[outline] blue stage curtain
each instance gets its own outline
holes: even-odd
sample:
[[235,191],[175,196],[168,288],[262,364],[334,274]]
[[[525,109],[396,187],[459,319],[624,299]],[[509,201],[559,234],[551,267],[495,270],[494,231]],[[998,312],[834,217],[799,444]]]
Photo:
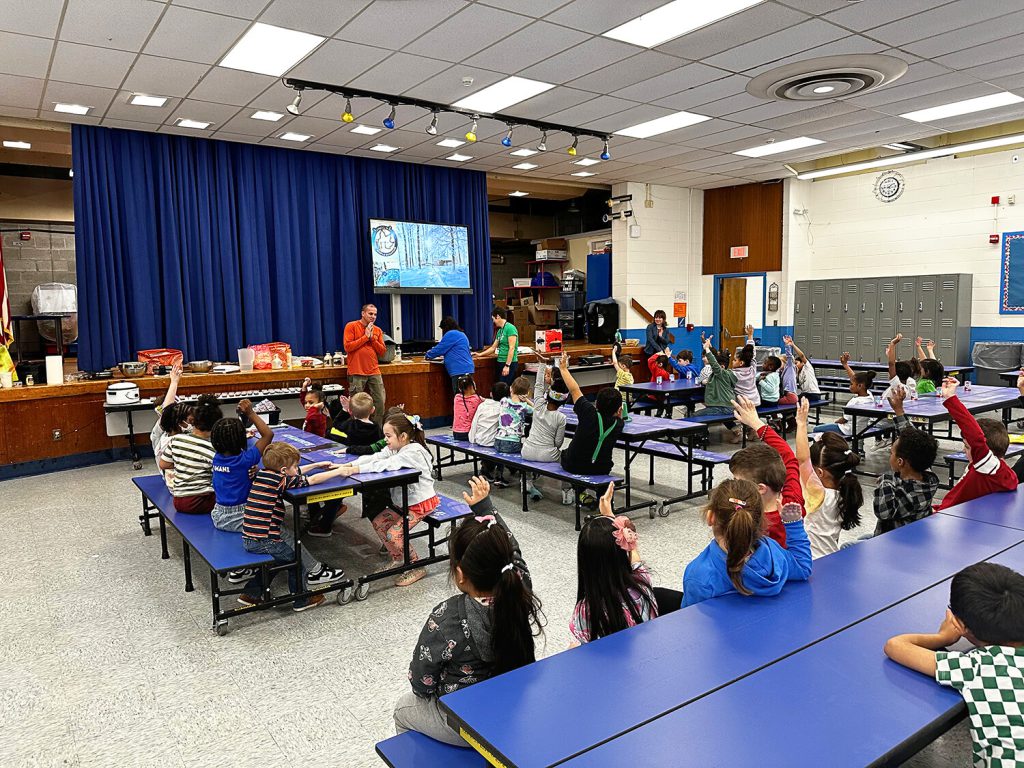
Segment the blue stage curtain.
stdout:
[[[72,129],[81,369],[98,370],[135,357],[137,350],[168,347],[183,350],[186,359],[234,360],[239,346],[270,341],[288,341],[296,353],[318,355],[341,348],[344,323],[358,318],[363,302],[377,304],[381,328],[390,329],[390,297],[373,294],[368,219],[387,218],[455,224],[468,226],[473,294],[443,298],[444,313],[454,315],[477,346],[491,342],[491,281],[486,177],[483,173],[176,136],[73,125]],[[428,296],[403,296],[403,337],[434,338],[432,299]]]

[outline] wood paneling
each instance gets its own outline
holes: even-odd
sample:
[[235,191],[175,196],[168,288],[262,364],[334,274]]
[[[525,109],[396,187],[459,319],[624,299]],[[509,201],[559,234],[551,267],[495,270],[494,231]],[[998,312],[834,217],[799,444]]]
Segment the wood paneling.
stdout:
[[[703,274],[722,274],[738,272],[757,272],[780,271],[782,266],[783,183],[753,184],[705,190],[704,196],[703,243]],[[744,245],[750,249],[746,259],[730,259],[730,247]]]

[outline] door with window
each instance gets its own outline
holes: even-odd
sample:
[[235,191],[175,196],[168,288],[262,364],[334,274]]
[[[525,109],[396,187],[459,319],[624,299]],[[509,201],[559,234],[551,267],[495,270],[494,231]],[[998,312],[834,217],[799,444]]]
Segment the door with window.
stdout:
[[741,346],[745,343],[746,335],[744,328],[746,321],[746,310],[747,282],[746,278],[725,278],[720,280],[719,301],[719,312],[720,326],[719,349],[728,350],[731,356],[736,347]]

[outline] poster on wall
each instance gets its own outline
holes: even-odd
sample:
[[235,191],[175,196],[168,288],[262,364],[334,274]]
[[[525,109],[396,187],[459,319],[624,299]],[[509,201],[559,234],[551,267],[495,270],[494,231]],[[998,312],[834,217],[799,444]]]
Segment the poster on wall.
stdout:
[[1003,233],[1002,244],[1000,279],[1000,314],[1024,314],[1024,232]]
[[676,291],[674,295],[673,310],[673,317],[676,319],[677,327],[683,327],[686,325],[687,305],[687,294],[683,291]]

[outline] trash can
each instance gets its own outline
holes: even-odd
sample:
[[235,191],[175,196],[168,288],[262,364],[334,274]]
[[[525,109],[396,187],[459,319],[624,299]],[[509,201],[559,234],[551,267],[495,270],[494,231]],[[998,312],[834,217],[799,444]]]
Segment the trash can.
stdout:
[[998,386],[1007,386],[1007,382],[998,374],[1016,369],[1021,365],[1024,353],[1024,345],[1020,342],[976,342],[972,350],[972,361],[976,369],[976,380],[979,385]]

